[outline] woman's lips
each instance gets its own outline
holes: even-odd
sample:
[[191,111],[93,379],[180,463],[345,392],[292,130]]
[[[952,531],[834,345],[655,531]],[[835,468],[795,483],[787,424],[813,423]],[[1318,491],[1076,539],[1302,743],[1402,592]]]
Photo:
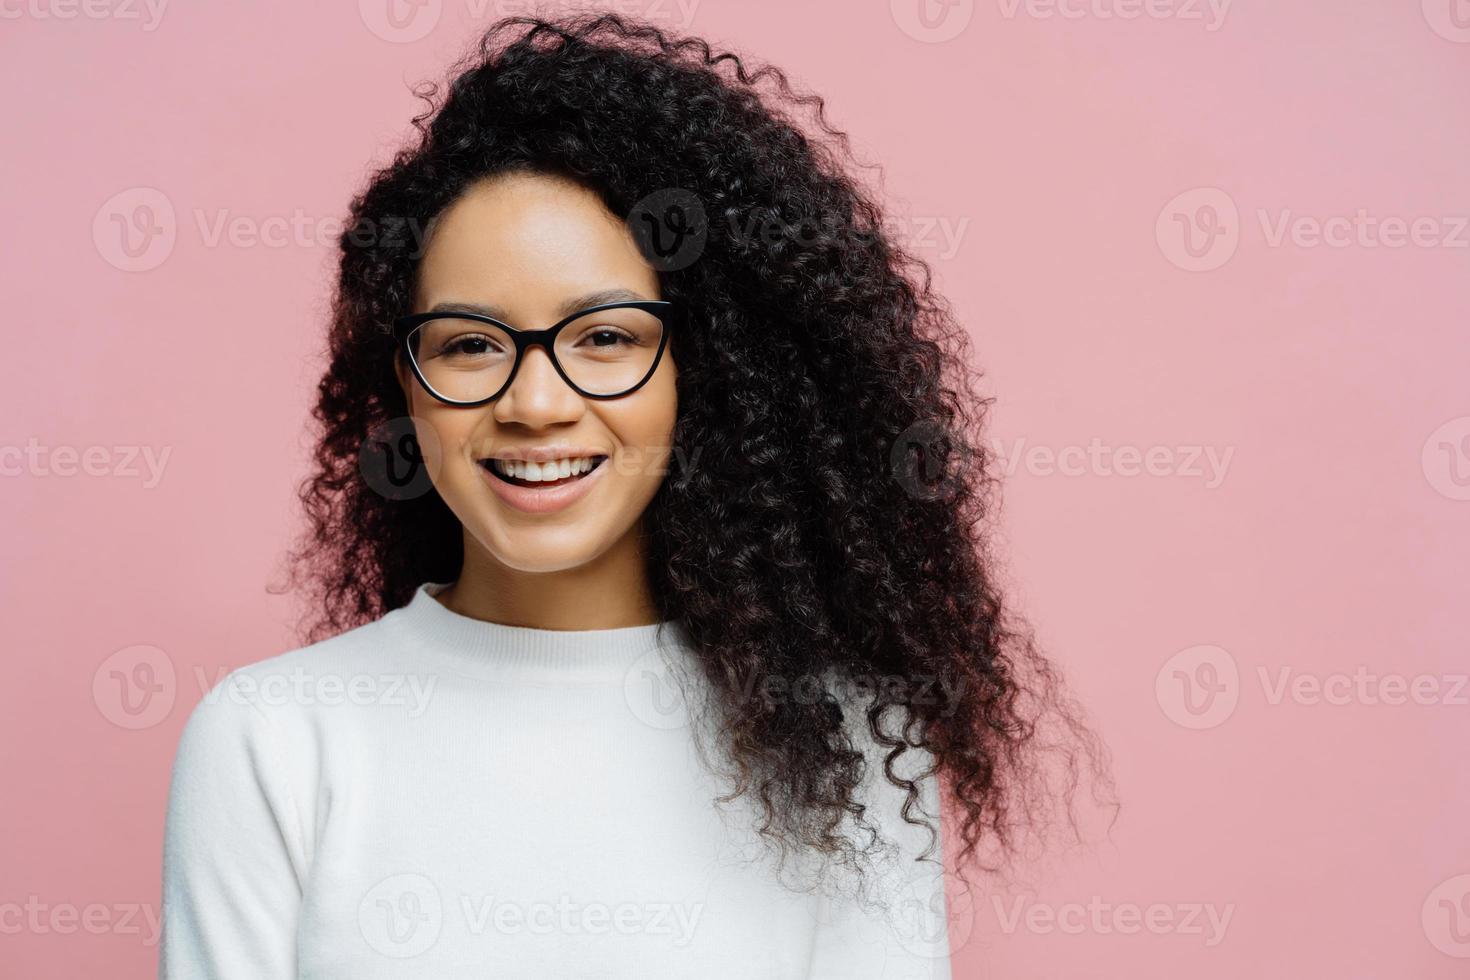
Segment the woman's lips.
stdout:
[[539,514],[554,512],[565,508],[590,492],[596,482],[600,482],[607,467],[608,457],[602,457],[592,470],[577,478],[540,487],[524,486],[508,482],[492,471],[486,463],[479,463],[478,467],[493,492],[510,507],[526,513]]

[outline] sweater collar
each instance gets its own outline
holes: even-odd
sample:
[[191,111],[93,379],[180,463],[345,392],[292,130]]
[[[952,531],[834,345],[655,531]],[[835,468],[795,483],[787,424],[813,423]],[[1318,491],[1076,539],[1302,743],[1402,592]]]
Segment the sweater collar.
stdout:
[[583,683],[626,682],[644,660],[653,669],[659,669],[653,659],[660,655],[687,658],[691,649],[684,627],[676,620],[625,627],[583,630],[557,630],[508,625],[469,617],[447,608],[435,596],[454,583],[424,582],[415,591],[409,603],[388,614],[419,649],[461,673],[479,677],[554,683],[568,682]]

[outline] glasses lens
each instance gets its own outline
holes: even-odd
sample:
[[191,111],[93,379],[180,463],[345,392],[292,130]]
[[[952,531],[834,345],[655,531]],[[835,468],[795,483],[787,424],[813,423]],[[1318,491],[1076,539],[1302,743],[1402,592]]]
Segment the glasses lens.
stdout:
[[456,401],[472,402],[487,398],[496,393],[508,378],[515,359],[515,344],[506,330],[479,321],[450,317],[438,317],[420,325],[409,335],[409,345],[415,362],[428,385],[441,396]]
[[566,325],[558,335],[556,343],[556,356],[563,369],[576,386],[591,394],[602,395],[620,394],[639,384],[651,371],[663,338],[664,325],[659,316],[650,311],[634,307],[616,307],[584,314]]

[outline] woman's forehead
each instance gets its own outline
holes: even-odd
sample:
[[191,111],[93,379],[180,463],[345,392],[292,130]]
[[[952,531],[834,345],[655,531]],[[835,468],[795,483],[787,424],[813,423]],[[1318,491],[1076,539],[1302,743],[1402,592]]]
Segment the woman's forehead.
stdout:
[[420,297],[424,302],[455,301],[507,305],[519,297],[535,300],[535,306],[563,305],[571,298],[610,288],[623,288],[651,298],[658,298],[658,274],[648,265],[626,225],[608,210],[595,193],[565,180],[516,175],[476,184],[436,219],[419,268]]

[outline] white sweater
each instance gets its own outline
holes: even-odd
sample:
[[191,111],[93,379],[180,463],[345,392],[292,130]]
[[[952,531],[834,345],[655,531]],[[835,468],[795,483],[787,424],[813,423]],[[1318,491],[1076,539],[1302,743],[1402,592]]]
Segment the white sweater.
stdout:
[[[898,817],[903,794],[883,777],[878,749],[866,736],[857,743],[872,755],[862,798],[883,835],[897,844],[896,860],[882,862],[867,902],[840,888],[801,889],[777,868],[754,829],[758,806],[747,796],[721,809],[713,798],[732,785],[718,780],[696,733],[708,731],[688,637],[676,623],[580,631],[546,630],[484,622],[451,611],[432,596],[449,583],[424,583],[407,605],[347,633],[233,670],[194,707],[180,738],[170,786],[164,849],[160,978],[179,980],[566,978],[950,979],[940,870],[927,832]],[[934,781],[927,779],[923,809],[930,819],[938,813]],[[912,775],[930,758],[910,751]],[[800,856],[786,868],[817,867]]]

